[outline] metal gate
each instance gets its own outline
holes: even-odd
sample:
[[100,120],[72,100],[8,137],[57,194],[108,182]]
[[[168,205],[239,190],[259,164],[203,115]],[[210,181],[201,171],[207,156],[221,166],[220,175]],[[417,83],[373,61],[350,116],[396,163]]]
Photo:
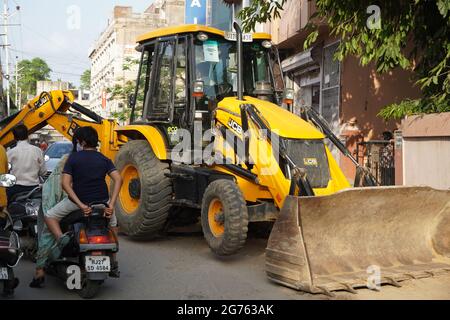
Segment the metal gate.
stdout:
[[379,184],[384,186],[395,185],[395,173],[394,150],[394,145],[393,141],[381,140],[371,140],[357,143],[356,152],[358,162],[368,168],[377,180]]

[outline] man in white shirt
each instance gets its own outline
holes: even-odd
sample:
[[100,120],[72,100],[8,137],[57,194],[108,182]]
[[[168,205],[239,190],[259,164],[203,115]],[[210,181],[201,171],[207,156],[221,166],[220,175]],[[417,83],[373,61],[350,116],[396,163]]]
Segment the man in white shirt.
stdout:
[[18,193],[27,192],[32,190],[40,184],[39,177],[45,175],[47,171],[42,150],[39,148],[28,143],[28,130],[26,126],[22,125],[17,125],[12,131],[17,144],[14,148],[8,150],[7,154],[8,160],[11,165],[10,173],[17,177],[16,185],[7,189],[7,194],[8,202],[10,202],[13,196]]

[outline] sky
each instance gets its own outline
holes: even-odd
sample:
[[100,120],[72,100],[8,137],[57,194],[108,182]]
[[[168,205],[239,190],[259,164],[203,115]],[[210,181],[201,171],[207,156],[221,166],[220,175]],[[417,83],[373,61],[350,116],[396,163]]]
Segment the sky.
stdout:
[[[90,62],[88,57],[89,49],[107,25],[108,18],[112,16],[113,6],[118,5],[132,6],[134,12],[143,12],[154,0],[0,0],[2,11],[4,1],[8,2],[10,14],[16,13],[9,20],[10,27],[8,31],[9,39],[10,74],[14,74],[14,67],[17,60],[28,59],[40,57],[45,60],[53,71],[51,75],[52,80],[60,79],[78,85],[80,76],[85,70],[90,68]],[[5,72],[5,50],[2,48],[1,56],[3,69]],[[5,37],[1,36],[0,43],[5,44]],[[3,27],[0,27],[0,34],[4,33]],[[16,6],[20,6],[20,11],[16,10]]]

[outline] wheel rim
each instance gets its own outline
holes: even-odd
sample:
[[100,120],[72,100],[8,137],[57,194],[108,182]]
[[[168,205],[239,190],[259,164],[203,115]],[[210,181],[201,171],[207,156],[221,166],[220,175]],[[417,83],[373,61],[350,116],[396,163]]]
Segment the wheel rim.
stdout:
[[209,206],[208,215],[208,220],[210,229],[212,233],[215,237],[219,237],[223,235],[225,227],[224,226],[224,218],[223,207],[222,202],[218,199],[217,198],[212,200]]
[[123,183],[119,195],[120,202],[126,214],[133,214],[139,206],[140,197],[130,190],[136,185],[136,181],[139,181],[139,175],[138,171],[136,167],[132,165],[128,165],[122,170],[122,174]]

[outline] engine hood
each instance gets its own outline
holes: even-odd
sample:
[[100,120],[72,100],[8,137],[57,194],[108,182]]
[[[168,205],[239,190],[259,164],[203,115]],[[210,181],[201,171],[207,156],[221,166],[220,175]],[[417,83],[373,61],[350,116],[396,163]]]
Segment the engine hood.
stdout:
[[[268,123],[270,125],[270,129],[275,132],[281,137],[295,139],[321,139],[325,138],[324,134],[318,130],[311,124],[305,121],[298,116],[270,102],[247,96],[243,98],[246,101],[240,101],[234,97],[225,98],[225,99],[218,103],[218,113],[229,111],[231,114],[240,115],[240,105],[244,103],[254,105]],[[233,118],[240,124],[240,119]]]

